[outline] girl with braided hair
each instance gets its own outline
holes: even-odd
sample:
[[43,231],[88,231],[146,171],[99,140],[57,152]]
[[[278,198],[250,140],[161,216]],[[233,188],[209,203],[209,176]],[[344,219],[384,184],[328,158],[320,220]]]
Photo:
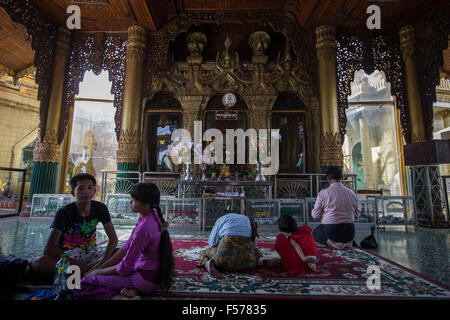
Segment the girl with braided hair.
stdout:
[[164,219],[159,207],[160,199],[160,193],[158,187],[152,183],[139,183],[134,185],[130,193],[132,198],[130,205],[132,211],[138,213],[140,217],[129,239],[111,258],[94,270],[90,271],[81,281],[81,289],[73,291],[76,298],[82,300],[141,300],[140,294],[149,294],[159,290],[168,290],[173,282],[173,275],[174,261],[170,237],[167,230],[168,224]]

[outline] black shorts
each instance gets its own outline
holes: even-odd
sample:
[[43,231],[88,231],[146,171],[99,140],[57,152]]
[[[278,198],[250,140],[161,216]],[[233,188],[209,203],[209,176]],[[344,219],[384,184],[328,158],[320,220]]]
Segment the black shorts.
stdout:
[[353,223],[346,223],[342,224],[321,224],[314,229],[312,233],[314,238],[316,242],[326,246],[326,241],[329,239],[335,242],[340,242],[345,243],[353,241],[355,234],[355,228]]

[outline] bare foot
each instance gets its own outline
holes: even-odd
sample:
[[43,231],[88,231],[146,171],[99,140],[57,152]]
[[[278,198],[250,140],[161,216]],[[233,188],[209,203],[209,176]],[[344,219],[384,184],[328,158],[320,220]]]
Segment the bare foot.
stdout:
[[317,267],[315,263],[308,263],[308,265],[313,271],[317,271]]
[[129,297],[125,297],[121,295],[116,295],[111,298],[111,300],[141,300],[143,299],[139,296],[136,296],[131,298]]
[[304,262],[309,264],[310,263],[317,263],[318,261],[317,257],[315,256],[307,256],[306,258],[305,256]]
[[211,276],[215,277],[220,275],[220,273],[215,267],[213,260],[209,260],[205,263],[205,267],[208,272]]
[[329,239],[328,238],[327,243],[328,247],[332,249],[339,250],[343,250],[345,248],[345,244],[340,242],[335,242]]
[[125,297],[132,298],[133,298],[139,295],[137,291],[132,289],[123,288],[120,292],[121,295]]

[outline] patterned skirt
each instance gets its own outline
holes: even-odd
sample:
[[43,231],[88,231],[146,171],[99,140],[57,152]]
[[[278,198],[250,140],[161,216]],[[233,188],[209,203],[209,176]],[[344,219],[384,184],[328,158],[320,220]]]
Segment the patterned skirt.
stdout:
[[209,248],[200,251],[199,267],[203,267],[208,260],[213,259],[215,266],[219,269],[227,271],[246,271],[252,269],[257,266],[259,258],[261,257],[260,251],[255,247],[254,243],[250,238],[241,236],[227,236],[221,239],[217,247]]

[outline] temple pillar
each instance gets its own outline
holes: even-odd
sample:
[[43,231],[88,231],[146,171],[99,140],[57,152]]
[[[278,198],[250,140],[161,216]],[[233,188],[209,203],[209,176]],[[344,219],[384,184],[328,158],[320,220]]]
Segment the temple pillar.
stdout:
[[337,166],[342,168],[343,164],[342,144],[339,127],[339,123],[337,99],[336,59],[337,48],[336,39],[336,30],[334,26],[330,25],[316,27],[316,47],[318,59],[319,79],[320,107],[321,132],[320,135],[321,139],[320,146],[320,165],[323,173],[328,166]]
[[266,129],[270,128],[269,121],[273,105],[275,102],[277,97],[273,95],[258,95],[256,96],[246,96],[246,102],[248,106],[250,113],[250,121],[249,128],[255,129],[259,136],[259,129]]
[[[415,144],[419,144],[427,141],[421,96],[421,90],[419,82],[419,74],[417,64],[417,56],[416,47],[415,30],[413,26],[405,26],[399,30],[400,44],[405,72],[409,115],[410,121],[411,143],[403,147],[414,147]],[[420,224],[425,224],[434,225],[436,221],[442,219],[442,209],[440,206],[440,185],[438,177],[440,176],[438,165],[426,163],[427,161],[411,161],[409,170],[412,181],[412,190],[418,212]],[[424,151],[418,147],[416,157],[420,158]],[[408,163],[408,158],[404,158]]]
[[64,136],[62,152],[62,158],[60,172],[59,177],[60,175],[58,190],[59,193],[62,194],[66,193],[66,181],[70,151],[71,140],[73,123],[74,107],[70,107],[70,113],[68,126]]
[[400,44],[405,71],[409,113],[411,134],[412,143],[418,142],[422,142],[426,140],[425,127],[424,119],[422,109],[423,111],[421,96],[420,94],[421,90],[419,84],[419,78],[417,64],[416,44],[414,26],[407,26],[400,29],[399,33],[400,37]]
[[65,28],[60,28],[57,35],[56,50],[53,71],[48,111],[46,119],[41,119],[41,121],[46,121],[43,127],[46,132],[39,132],[37,142],[33,154],[33,166],[29,197],[29,203],[31,203],[34,194],[43,193],[55,193],[58,173],[58,165],[60,161],[61,154],[60,145],[58,141],[60,119],[62,107],[63,88],[66,66],[70,51],[71,43],[71,32]]
[[147,34],[147,30],[143,27],[139,26],[132,26],[128,28],[128,36],[125,77],[124,92],[124,98],[120,136],[118,145],[117,160],[117,167],[119,171],[138,171],[141,158],[141,118],[142,96],[143,74]]
[[[191,135],[191,139],[194,140],[194,122],[200,120],[200,113],[204,108],[208,100],[208,96],[182,96],[177,98],[182,106],[183,124],[183,128],[188,130]],[[202,130],[206,127],[202,123]],[[203,132],[200,133],[203,135]]]

